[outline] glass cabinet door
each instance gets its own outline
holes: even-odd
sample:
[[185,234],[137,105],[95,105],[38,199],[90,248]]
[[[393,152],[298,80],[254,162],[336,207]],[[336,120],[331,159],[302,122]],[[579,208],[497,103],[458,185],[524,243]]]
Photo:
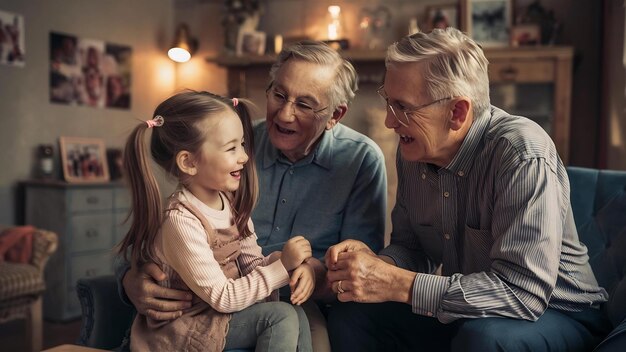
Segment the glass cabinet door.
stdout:
[[489,63],[490,94],[492,104],[499,107],[512,114],[526,117],[533,120],[546,130],[553,140],[560,156],[567,166],[569,159],[570,122],[571,88],[572,64],[573,49],[569,47],[549,47],[535,46],[533,47],[501,48],[487,48],[485,53]]
[[554,85],[550,83],[496,83],[490,85],[490,95],[492,104],[504,110],[513,115],[523,116],[532,120],[539,124],[548,134],[553,135],[554,113]]

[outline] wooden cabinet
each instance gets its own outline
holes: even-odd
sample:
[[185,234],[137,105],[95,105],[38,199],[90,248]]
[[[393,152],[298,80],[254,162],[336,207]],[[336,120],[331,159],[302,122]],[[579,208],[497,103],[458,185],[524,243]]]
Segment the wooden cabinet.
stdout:
[[[536,121],[550,134],[565,164],[569,161],[570,127],[571,85],[573,48],[569,47],[505,47],[503,48],[485,48],[485,55],[490,62],[489,71],[492,104],[506,110],[510,113],[525,116]],[[215,63],[227,69],[229,96],[260,98],[265,96],[259,90],[266,85],[270,66],[277,57],[273,55],[240,57],[230,56],[222,56],[215,58],[207,58],[207,61]],[[376,95],[375,91],[383,76],[385,51],[350,50],[343,53],[355,66],[360,77],[360,81],[373,84],[362,84],[358,95]],[[381,73],[371,73],[376,69]]]
[[113,260],[116,254],[112,249],[126,233],[128,226],[122,224],[130,206],[129,194],[122,184],[113,183],[88,185],[84,184],[76,185],[59,182],[28,181],[23,183],[25,192],[25,219],[27,224],[55,231],[59,237],[59,246],[46,268],[45,277],[47,287],[44,297],[44,317],[51,320],[64,321],[80,316],[81,310],[75,287],[76,282],[79,278],[113,274]]
[[567,164],[569,160],[570,138],[570,119],[573,49],[569,47],[530,47],[526,48],[500,48],[486,49],[485,53],[490,63],[489,68],[490,90],[491,101],[493,105],[503,108],[510,113],[527,117],[532,119],[543,127],[551,136],[564,163]]

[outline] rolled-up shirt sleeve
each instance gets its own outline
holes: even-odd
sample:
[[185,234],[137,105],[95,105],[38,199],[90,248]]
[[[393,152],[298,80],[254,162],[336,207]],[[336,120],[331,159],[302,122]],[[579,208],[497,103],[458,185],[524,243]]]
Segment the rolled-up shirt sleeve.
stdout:
[[493,209],[493,221],[488,231],[479,231],[473,235],[494,237],[494,245],[486,249],[490,263],[490,270],[472,273],[465,275],[459,273],[448,276],[418,275],[414,283],[413,311],[418,314],[433,315],[446,324],[460,318],[507,317],[534,321],[544,313],[556,284],[559,264],[564,218],[567,214],[562,209],[568,209],[568,189],[560,185],[556,173],[541,159],[530,159],[499,175],[495,185]]

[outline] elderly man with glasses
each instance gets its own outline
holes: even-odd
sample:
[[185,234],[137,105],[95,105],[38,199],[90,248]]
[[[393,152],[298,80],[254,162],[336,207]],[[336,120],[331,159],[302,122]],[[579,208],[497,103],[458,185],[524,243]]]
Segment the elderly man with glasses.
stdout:
[[607,300],[607,292],[599,286],[589,265],[586,247],[579,242],[569,198],[569,183],[565,168],[550,138],[541,127],[527,118],[511,115],[490,105],[487,61],[481,48],[471,39],[454,28],[407,36],[387,49],[385,84],[378,90],[387,105],[385,124],[399,135],[398,180],[397,201],[392,213],[391,244],[377,254],[360,241],[348,240],[330,248],[326,256],[329,280],[340,301],[355,302],[337,305],[330,313],[328,329],[334,351],[452,350],[457,351],[568,351],[591,350],[611,328],[597,306]]
[[[347,239],[358,239],[376,251],[383,247],[387,190],[384,158],[379,147],[367,137],[339,123],[345,115],[357,89],[357,77],[353,66],[333,49],[321,42],[301,42],[282,51],[270,71],[270,82],[267,91],[267,105],[266,120],[256,126],[254,131],[255,157],[259,180],[259,200],[252,217],[259,244],[266,255],[282,248],[288,239],[296,235],[302,235],[310,241],[313,257],[307,262],[316,276],[316,286],[311,299],[303,306],[310,320],[314,351],[330,351],[325,325],[325,319],[318,306],[324,309],[326,304],[337,300],[327,281],[324,255],[329,247]],[[128,265],[118,267],[118,278],[123,281],[122,289],[141,314],[146,314],[155,319],[164,320],[176,318],[191,298],[188,292],[167,289],[154,284],[153,280],[164,280],[164,274],[153,264],[130,270]],[[281,292],[282,298],[289,301],[289,292]]]

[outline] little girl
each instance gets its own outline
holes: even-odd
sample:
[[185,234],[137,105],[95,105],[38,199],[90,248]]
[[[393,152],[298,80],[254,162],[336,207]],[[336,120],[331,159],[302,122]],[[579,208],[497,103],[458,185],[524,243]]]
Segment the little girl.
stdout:
[[[165,351],[196,350],[217,351],[236,348],[254,348],[258,351],[311,351],[311,340],[308,321],[301,307],[282,302],[255,303],[267,298],[272,292],[288,283],[288,272],[303,264],[311,255],[310,243],[301,236],[292,238],[284,247],[282,253],[276,251],[266,258],[262,256],[250,217],[258,192],[254,159],[247,158],[251,151],[252,133],[247,103],[228,99],[206,92],[185,91],[168,98],[156,108],[153,119],[136,127],[129,137],[125,148],[124,165],[132,192],[132,226],[120,246],[120,253],[130,252],[133,266],[155,261],[169,278],[159,284],[166,287],[191,290],[193,294],[192,306],[184,311],[181,317],[170,321],[156,321],[142,315],[137,315],[131,328],[131,349],[141,351]],[[179,181],[178,189],[169,197],[164,213],[162,209],[160,191],[152,171],[144,140],[146,129],[152,129],[150,152],[153,160],[169,174]]]

